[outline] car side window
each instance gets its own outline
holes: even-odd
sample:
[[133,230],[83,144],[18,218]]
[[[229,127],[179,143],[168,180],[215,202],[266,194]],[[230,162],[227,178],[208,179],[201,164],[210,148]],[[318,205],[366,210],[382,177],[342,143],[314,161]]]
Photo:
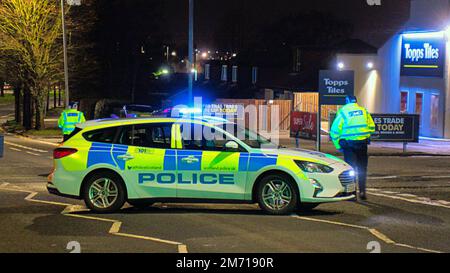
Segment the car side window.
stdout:
[[218,151],[226,151],[225,147],[225,143],[231,139],[227,139],[226,135],[218,131],[211,127],[198,124],[183,123],[181,127],[182,136],[183,144],[183,149],[188,150]]
[[159,123],[157,124],[146,124],[126,126],[124,127],[119,135],[117,142],[119,144],[131,146],[145,147],[149,148],[170,149],[171,147],[171,131],[172,123]]
[[88,141],[92,142],[109,143],[113,143],[117,132],[117,127],[109,127],[111,128],[107,128],[90,131],[83,133],[83,137]]

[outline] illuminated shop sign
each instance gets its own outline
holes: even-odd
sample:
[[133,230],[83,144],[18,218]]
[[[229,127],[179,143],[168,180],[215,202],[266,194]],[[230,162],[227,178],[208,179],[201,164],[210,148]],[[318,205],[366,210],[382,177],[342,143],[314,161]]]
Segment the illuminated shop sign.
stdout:
[[328,70],[321,70],[319,74],[319,99],[320,105],[345,105],[345,100],[346,96],[350,95],[354,95],[354,71]]
[[402,41],[401,72],[401,76],[437,77],[443,77],[445,60],[445,38],[443,32],[434,32],[432,33],[418,33],[404,34]]

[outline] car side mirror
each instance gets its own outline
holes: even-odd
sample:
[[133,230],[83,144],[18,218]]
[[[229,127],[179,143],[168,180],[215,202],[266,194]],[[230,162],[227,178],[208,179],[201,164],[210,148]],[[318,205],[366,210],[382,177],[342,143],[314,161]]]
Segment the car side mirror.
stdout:
[[239,149],[239,144],[234,141],[230,141],[226,142],[224,146],[225,148],[225,150],[230,151],[238,151]]

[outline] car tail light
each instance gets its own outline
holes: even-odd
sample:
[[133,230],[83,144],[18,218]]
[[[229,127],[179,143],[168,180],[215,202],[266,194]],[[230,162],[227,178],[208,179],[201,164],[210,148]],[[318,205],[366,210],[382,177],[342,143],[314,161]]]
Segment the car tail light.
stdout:
[[53,153],[53,157],[54,159],[58,159],[66,157],[73,154],[77,152],[77,149],[69,148],[56,148]]

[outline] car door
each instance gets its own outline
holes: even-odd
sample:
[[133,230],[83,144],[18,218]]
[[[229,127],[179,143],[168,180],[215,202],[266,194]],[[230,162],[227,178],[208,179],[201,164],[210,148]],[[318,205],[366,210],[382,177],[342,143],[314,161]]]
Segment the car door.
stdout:
[[133,187],[139,198],[155,198],[176,197],[176,151],[172,147],[172,129],[173,123],[149,123],[145,124],[132,125],[123,127],[118,137],[117,143],[127,148],[127,153],[123,154],[117,156],[117,161],[122,162],[124,175],[128,184]]
[[[248,153],[244,150],[228,150],[224,148],[224,144],[228,141],[223,133],[210,126],[190,123],[184,123],[180,125],[182,141],[182,148],[177,151],[177,167],[178,175],[177,198],[211,199],[240,200],[244,199],[244,194],[247,177],[247,169]],[[206,132],[210,132],[211,137],[207,137]]]

